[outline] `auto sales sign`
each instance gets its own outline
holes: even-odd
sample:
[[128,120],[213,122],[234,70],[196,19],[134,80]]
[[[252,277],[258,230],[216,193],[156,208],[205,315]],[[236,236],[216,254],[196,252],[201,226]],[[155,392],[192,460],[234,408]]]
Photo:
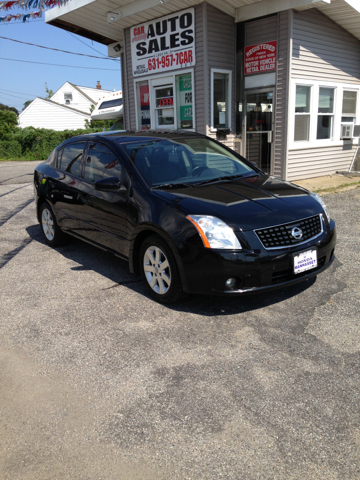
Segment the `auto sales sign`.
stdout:
[[245,47],[244,66],[244,71],[245,75],[249,74],[270,72],[268,71],[276,70],[277,46],[277,41],[273,41],[255,45]]
[[194,9],[191,8],[148,22],[132,27],[130,32],[131,44],[132,66],[134,77],[155,73],[159,73],[181,68],[189,67],[195,65],[195,22]]

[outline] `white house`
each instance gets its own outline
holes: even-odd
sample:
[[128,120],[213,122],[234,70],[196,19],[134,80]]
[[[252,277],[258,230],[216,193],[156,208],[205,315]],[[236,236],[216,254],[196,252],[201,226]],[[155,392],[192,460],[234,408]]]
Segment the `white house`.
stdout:
[[107,90],[102,90],[99,82],[95,88],[77,86],[69,82],[65,82],[55,93],[49,100],[38,97],[19,115],[18,123],[21,128],[32,126],[36,128],[44,128],[56,130],[74,129],[85,128],[85,120],[91,121],[91,106],[95,107],[98,102],[110,94],[112,92]]

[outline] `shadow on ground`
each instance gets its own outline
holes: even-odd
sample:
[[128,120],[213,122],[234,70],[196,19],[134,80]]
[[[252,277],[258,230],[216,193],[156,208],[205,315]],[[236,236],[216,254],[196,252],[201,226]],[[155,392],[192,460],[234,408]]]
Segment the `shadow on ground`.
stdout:
[[[207,316],[237,314],[263,308],[289,299],[310,288],[316,281],[316,277],[296,285],[266,293],[233,297],[222,297],[199,295],[189,295],[185,300],[166,307],[172,310],[181,312],[198,313]],[[114,282],[113,288],[122,285],[147,297],[146,292],[142,285],[140,277],[129,272],[127,262],[120,259],[111,254],[75,238],[69,238],[68,244],[55,249],[63,256],[79,264],[72,270],[92,270]],[[44,242],[39,225],[32,225],[26,229],[31,239],[44,244]]]

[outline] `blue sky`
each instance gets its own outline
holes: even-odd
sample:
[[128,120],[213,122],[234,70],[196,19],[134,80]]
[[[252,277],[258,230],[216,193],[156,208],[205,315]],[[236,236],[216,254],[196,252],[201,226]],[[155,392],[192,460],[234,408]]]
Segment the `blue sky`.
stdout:
[[[20,113],[26,100],[31,100],[37,97],[46,97],[45,82],[54,93],[59,88],[67,81],[80,86],[95,87],[98,79],[103,89],[110,90],[121,90],[121,83],[120,62],[90,58],[72,55],[21,44],[6,40],[0,38],[0,57],[13,59],[56,64],[68,65],[76,68],[34,64],[9,61],[0,59],[0,103],[17,108]],[[56,27],[45,24],[45,13],[42,19],[31,20],[26,23],[14,20],[0,23],[0,36],[31,43],[69,51],[102,57],[104,54],[107,58],[107,47],[82,37],[76,36]],[[0,10],[0,16],[21,13],[26,14],[30,11],[12,9],[8,11]],[[90,69],[84,69],[79,67],[90,67]]]

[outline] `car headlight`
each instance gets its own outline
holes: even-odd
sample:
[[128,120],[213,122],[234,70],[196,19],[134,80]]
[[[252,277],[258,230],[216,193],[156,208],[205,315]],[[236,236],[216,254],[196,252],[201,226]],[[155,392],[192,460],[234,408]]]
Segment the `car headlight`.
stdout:
[[317,201],[319,202],[322,207],[327,218],[328,222],[330,222],[330,215],[324,202],[320,196],[318,194],[314,193],[310,193],[311,196]]
[[217,217],[201,215],[190,215],[186,218],[193,223],[199,233],[204,245],[206,248],[223,249],[240,249],[242,248],[232,228],[231,228]]

